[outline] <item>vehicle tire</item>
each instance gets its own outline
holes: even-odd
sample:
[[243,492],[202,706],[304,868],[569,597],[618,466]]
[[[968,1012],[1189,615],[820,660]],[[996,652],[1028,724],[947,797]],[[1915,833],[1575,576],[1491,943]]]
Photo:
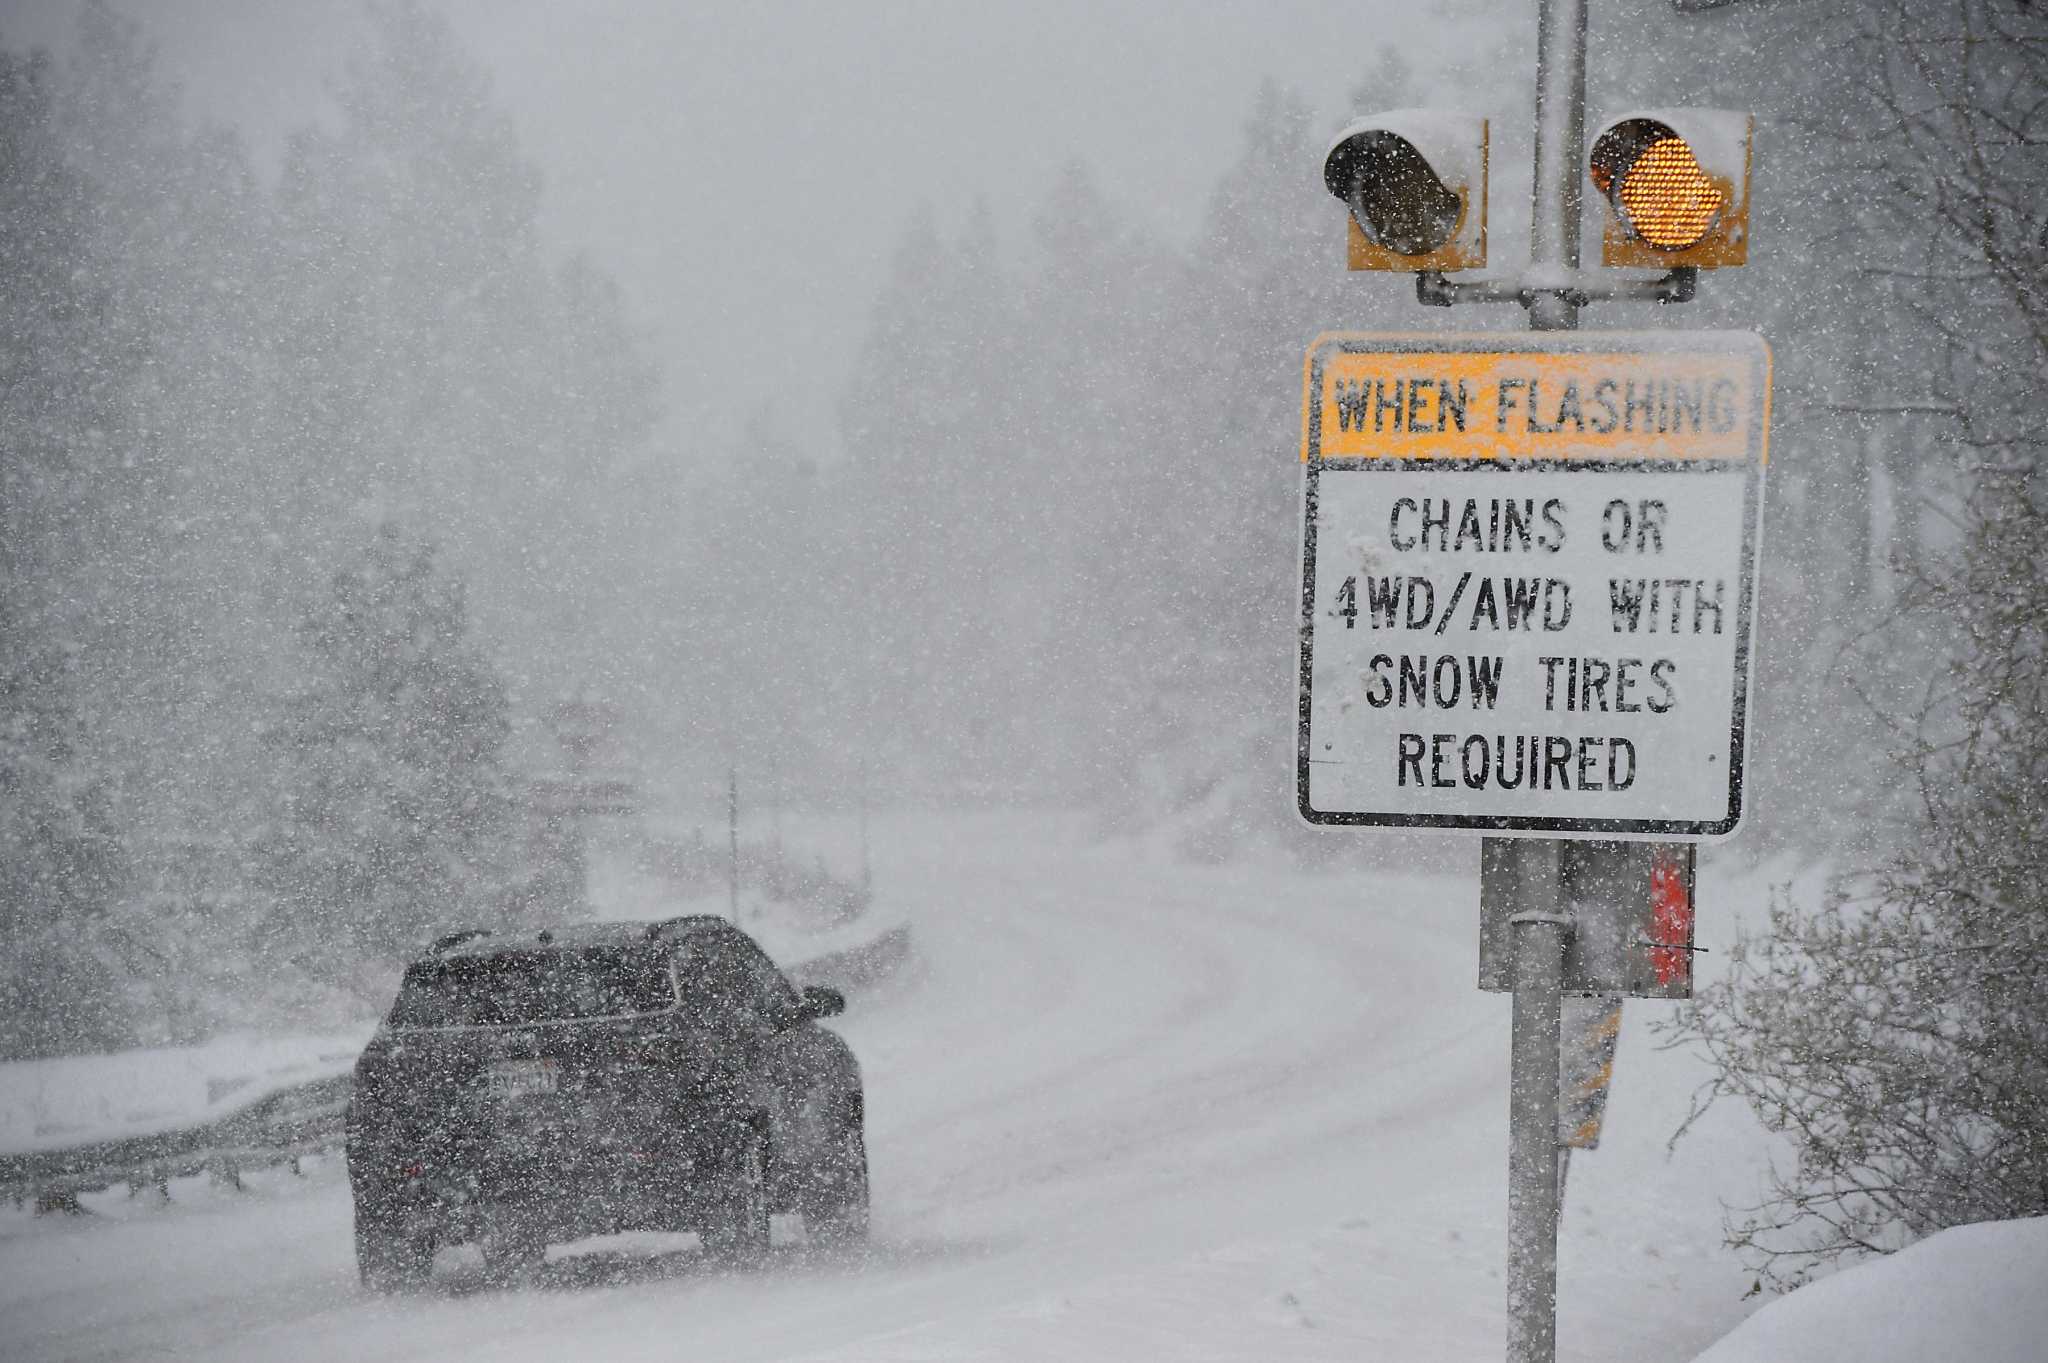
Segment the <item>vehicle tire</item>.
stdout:
[[355,1214],[355,1249],[360,1279],[364,1287],[378,1294],[411,1292],[424,1288],[430,1280],[436,1237],[431,1227],[396,1227],[358,1205]]
[[869,1182],[863,1123],[857,1114],[847,1120],[840,1137],[815,1176],[803,1210],[806,1233],[810,1242],[820,1245],[848,1245],[865,1241],[869,1226]]
[[765,1262],[770,1249],[769,1150],[767,1139],[759,1127],[751,1124],[744,1128],[730,1167],[721,1222],[701,1234],[706,1255],[724,1266],[744,1270],[756,1269]]

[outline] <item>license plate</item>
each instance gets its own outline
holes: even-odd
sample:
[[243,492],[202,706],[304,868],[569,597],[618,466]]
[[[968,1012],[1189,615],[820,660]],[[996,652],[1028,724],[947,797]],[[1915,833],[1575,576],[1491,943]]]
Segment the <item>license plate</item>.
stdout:
[[559,1086],[559,1067],[553,1059],[502,1061],[492,1063],[487,1072],[487,1089],[494,1098],[511,1099],[556,1093]]

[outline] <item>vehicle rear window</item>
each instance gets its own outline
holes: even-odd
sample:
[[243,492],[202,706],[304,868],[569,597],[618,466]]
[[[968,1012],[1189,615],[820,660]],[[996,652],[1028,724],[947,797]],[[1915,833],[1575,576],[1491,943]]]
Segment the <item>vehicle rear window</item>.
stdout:
[[408,968],[390,1020],[394,1027],[489,1026],[591,1018],[658,1011],[674,1006],[674,989],[659,953],[612,948],[505,953],[415,964]]

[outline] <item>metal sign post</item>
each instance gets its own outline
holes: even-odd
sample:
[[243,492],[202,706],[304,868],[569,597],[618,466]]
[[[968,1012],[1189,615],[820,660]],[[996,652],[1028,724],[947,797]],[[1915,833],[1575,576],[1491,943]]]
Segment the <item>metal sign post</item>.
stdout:
[[1507,1298],[1509,1363],[1554,1363],[1562,1151],[1595,1142],[1619,1024],[1619,999],[1587,1013],[1571,1070],[1574,1122],[1560,1128],[1561,1014],[1566,994],[1685,999],[1691,992],[1693,853],[1688,845],[1585,839],[1714,837],[1731,833],[1740,819],[1769,389],[1769,351],[1750,333],[1579,333],[1578,310],[1591,299],[1689,300],[1697,277],[1688,265],[1659,280],[1593,279],[1580,270],[1586,42],[1585,0],[1540,0],[1531,265],[1518,280],[1448,280],[1426,250],[1431,222],[1483,222],[1483,177],[1449,175],[1457,194],[1390,154],[1391,114],[1347,128],[1325,164],[1325,183],[1383,236],[1416,274],[1423,303],[1520,302],[1536,335],[1324,335],[1305,364],[1303,559],[1297,787],[1299,813],[1312,824],[1466,829],[1482,833],[1481,987],[1513,990]]
[[1493,854],[1514,864],[1523,908],[1513,917],[1514,959],[1511,1049],[1507,1305],[1507,1356],[1511,1363],[1548,1363],[1554,1359],[1557,1286],[1557,1232],[1561,1208],[1560,1165],[1557,1143],[1563,965],[1572,919],[1563,912],[1560,841],[1491,839]]
[[[1569,286],[1580,265],[1581,184],[1580,170],[1584,149],[1587,10],[1585,0],[1539,0],[1535,146],[1531,234],[1532,296],[1529,305],[1529,328],[1537,331],[1576,330],[1579,306]],[[1556,274],[1549,282],[1540,277],[1548,270]]]
[[[1482,849],[1515,861],[1524,890],[1523,910],[1514,917],[1514,1001],[1512,1014],[1507,1295],[1507,1357],[1510,1363],[1552,1363],[1555,1358],[1558,1229],[1561,1217],[1562,1167],[1556,1146],[1563,965],[1571,919],[1564,914],[1560,844],[1525,844],[1517,849],[1490,839]],[[1584,147],[1586,0],[1539,0],[1538,69],[1530,263],[1535,271],[1577,272],[1580,262],[1581,201],[1579,167]],[[1527,314],[1532,331],[1575,330],[1579,306],[1567,292],[1547,290],[1532,295]]]

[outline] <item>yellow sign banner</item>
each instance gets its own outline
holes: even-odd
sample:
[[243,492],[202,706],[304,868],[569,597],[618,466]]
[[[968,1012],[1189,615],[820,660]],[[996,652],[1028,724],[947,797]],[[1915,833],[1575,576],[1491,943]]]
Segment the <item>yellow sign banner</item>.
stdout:
[[1616,346],[1616,335],[1573,337],[1586,348],[1561,350],[1555,334],[1518,345],[1514,335],[1467,337],[1327,334],[1311,345],[1305,368],[1303,460],[1493,461],[1528,460],[1572,462],[1761,461],[1767,424],[1768,354],[1760,348],[1677,348],[1661,334],[1631,336],[1642,347]]

